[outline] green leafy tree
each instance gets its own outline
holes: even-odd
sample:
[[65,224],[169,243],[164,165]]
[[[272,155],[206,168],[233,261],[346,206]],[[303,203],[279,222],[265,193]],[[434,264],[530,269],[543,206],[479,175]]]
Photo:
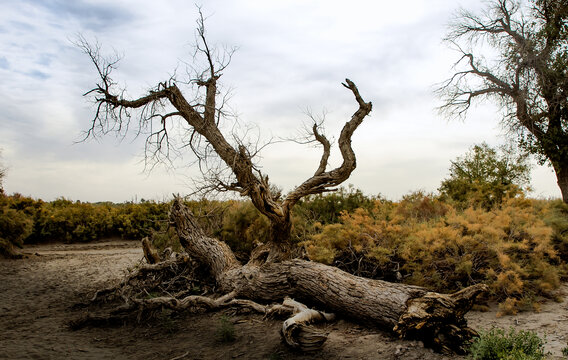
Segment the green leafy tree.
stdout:
[[476,100],[488,100],[499,104],[504,112],[503,125],[516,140],[520,148],[527,153],[536,155],[541,163],[548,163],[554,168],[564,203],[568,203],[568,2],[555,0],[533,0],[525,2],[506,0],[495,0],[489,3],[480,16],[463,10],[451,26],[447,40],[463,54],[455,67],[456,73],[439,88],[446,104],[441,108],[448,111],[451,116],[464,116]]
[[509,197],[517,195],[523,191],[529,183],[530,175],[530,167],[527,160],[527,156],[522,154],[516,154],[509,148],[502,148],[500,152],[490,147],[485,142],[480,145],[474,145],[466,155],[451,162],[449,177],[442,181],[439,190],[442,196],[465,206],[475,205],[489,209],[501,203],[505,197]]

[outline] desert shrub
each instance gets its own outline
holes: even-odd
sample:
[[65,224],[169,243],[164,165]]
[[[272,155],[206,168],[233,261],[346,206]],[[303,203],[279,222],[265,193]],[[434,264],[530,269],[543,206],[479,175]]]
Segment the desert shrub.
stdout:
[[126,239],[141,239],[152,234],[152,232],[160,229],[164,224],[168,222],[168,212],[171,204],[167,202],[142,201],[144,202],[136,203],[129,202],[112,206],[111,214],[111,233]]
[[501,204],[504,199],[516,196],[523,193],[525,187],[528,183],[530,178],[530,169],[527,156],[517,154],[510,148],[502,148],[498,151],[490,147],[485,142],[480,145],[474,145],[466,155],[451,162],[449,177],[442,181],[439,191],[446,199],[453,201],[459,207],[479,206],[488,210]]
[[16,255],[15,247],[21,248],[23,245],[24,239],[27,238],[32,231],[33,223],[31,216],[22,211],[12,208],[12,202],[10,198],[1,193],[0,194],[0,256],[5,257],[15,257]]
[[[185,204],[193,213],[200,226],[207,235],[218,237],[223,227],[227,210],[231,205],[232,201],[226,201],[212,200],[201,198],[203,199],[186,201]],[[168,204],[168,212],[169,210],[169,206],[172,204]]]
[[222,226],[220,231],[217,235],[230,246],[233,251],[247,255],[251,252],[258,243],[264,243],[269,240],[270,232],[270,225],[269,220],[258,211],[250,201],[233,201],[229,201],[224,213]]
[[[347,188],[342,187],[336,192],[314,195],[306,197],[300,200],[292,210],[292,225],[291,240],[295,243],[303,244],[313,236],[321,232],[323,225],[336,223],[340,221],[343,213],[352,213],[358,209],[363,209],[370,210],[374,208],[376,201],[380,201],[386,204],[391,204],[387,200],[383,199],[379,196],[376,197],[364,195],[362,191],[351,186]],[[348,262],[356,260],[354,259],[343,259]],[[325,255],[322,254],[324,258],[330,254]]]
[[[25,206],[23,211],[31,214],[34,223],[32,232],[26,240],[27,243],[39,243],[51,241],[82,242],[111,237],[119,237],[127,239],[140,239],[159,229],[167,220],[169,207],[169,203],[148,202],[115,204],[106,202],[102,203],[85,203],[61,198],[51,202],[36,201]],[[23,202],[19,201],[15,204],[21,207]]]
[[522,330],[517,332],[512,328],[507,332],[502,329],[494,328],[485,332],[480,332],[480,336],[476,338],[470,348],[470,354],[473,360],[497,360],[501,359],[512,360],[534,360],[545,359],[547,354],[544,349],[545,341],[538,336],[535,332]]
[[[270,237],[270,221],[258,211],[250,201],[229,200],[224,202],[213,200],[201,199],[196,201],[186,201],[186,205],[191,209],[200,225],[207,235],[215,237],[226,242],[241,260],[246,260],[250,253],[258,244],[267,242]],[[323,223],[329,223],[338,219],[342,211],[351,211],[359,207],[370,208],[374,205],[374,198],[367,197],[360,191],[351,187],[347,189],[342,188],[336,193],[312,196],[304,199],[294,208],[292,215],[292,241],[297,243],[308,238],[319,230]],[[177,241],[175,235],[171,230],[167,231],[162,227],[155,234],[154,246],[160,249],[165,246],[169,246]],[[133,216],[128,216],[129,221]],[[130,213],[126,212],[124,216]]]
[[358,209],[351,213],[343,212],[340,218],[341,223],[323,225],[321,231],[302,243],[305,247],[311,259],[320,262],[336,266],[351,273],[372,278],[389,278],[396,275],[401,263],[397,262],[396,244],[408,229],[401,226],[396,220],[392,222],[393,211],[391,203],[381,200],[376,200],[372,210]]
[[3,200],[6,205],[10,208],[23,213],[29,216],[35,217],[42,209],[45,203],[41,200],[37,200],[30,197],[24,196],[18,193],[9,196],[5,196]]
[[219,318],[219,324],[217,328],[217,337],[219,341],[224,343],[228,342],[232,342],[236,339],[235,328],[230,318],[224,315]]
[[321,232],[312,236],[304,244],[311,259],[325,263],[335,265],[349,272],[369,277],[401,281],[430,288],[442,292],[454,291],[482,281],[490,286],[492,298],[503,302],[504,310],[512,311],[529,306],[540,296],[554,296],[553,291],[558,288],[564,270],[553,241],[554,230],[542,220],[548,213],[547,206],[538,206],[538,202],[521,197],[503,200],[502,206],[491,211],[472,207],[460,210],[443,203],[429,195],[413,194],[398,203],[390,204],[377,200],[372,210],[358,209],[351,213],[342,213],[339,223],[322,226]]
[[74,202],[61,198],[49,203],[43,203],[41,209],[37,211],[34,217],[34,231],[26,241],[30,243],[37,243],[49,241],[82,242],[94,240],[103,237],[110,236],[112,232],[113,219],[110,212],[110,205],[97,205],[88,203]]
[[[269,240],[270,224],[267,218],[258,211],[250,201],[242,201],[232,200],[224,201],[201,199],[185,201],[185,205],[191,210],[200,226],[208,236],[215,237],[227,243],[241,260],[246,260],[254,247],[258,244]],[[180,248],[178,239],[174,229],[169,227],[169,222],[162,222],[159,228],[152,231],[153,244],[158,250],[162,250],[166,247],[171,247],[176,251]],[[164,214],[168,214],[170,204],[168,203]]]
[[426,221],[439,218],[447,213],[452,207],[440,200],[439,197],[431,193],[425,193],[422,191],[416,191],[404,196],[397,205],[393,215],[407,219],[411,219],[419,221]]
[[559,254],[559,257],[563,259],[568,259],[568,205],[561,200],[557,200],[536,202],[541,206],[545,208],[546,213],[543,219],[547,225],[549,225],[553,230],[553,242]]
[[[168,228],[168,221],[170,202],[141,201],[140,203],[128,202],[117,205],[109,202],[95,203],[87,203],[60,198],[50,202],[45,202],[16,194],[5,197],[8,208],[25,215],[32,221],[32,230],[24,236],[26,243],[39,243],[53,241],[82,242],[111,237],[138,240],[146,236],[155,236],[154,245],[159,248],[175,246],[178,242],[174,231]],[[223,201],[201,199],[186,201],[186,205],[192,210],[198,222],[207,235],[216,237],[227,242],[232,249],[242,255],[243,260],[257,244],[268,241],[270,234],[270,222],[248,201]],[[371,208],[374,203],[374,198],[365,196],[361,191],[351,187],[341,189],[336,193],[313,196],[302,200],[295,208],[292,215],[292,239],[295,243],[306,239],[318,231],[322,225],[337,221],[342,211],[352,211],[357,208]]]
[[164,226],[159,229],[153,231],[150,237],[152,244],[156,249],[160,254],[167,248],[179,253],[182,249],[180,241],[174,228],[168,226]]
[[362,191],[351,186],[347,188],[341,187],[335,192],[313,195],[301,199],[296,205],[293,210],[297,216],[304,219],[308,222],[313,223],[317,222],[323,224],[329,224],[338,222],[342,212],[351,212],[359,208],[368,209],[372,209],[376,198],[366,196]]

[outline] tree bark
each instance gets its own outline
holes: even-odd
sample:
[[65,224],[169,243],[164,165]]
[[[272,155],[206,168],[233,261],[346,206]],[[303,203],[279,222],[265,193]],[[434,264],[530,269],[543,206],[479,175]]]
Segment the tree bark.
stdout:
[[206,237],[200,229],[196,227],[190,211],[177,197],[172,207],[171,220],[176,226],[180,240],[188,252],[209,266],[220,290],[225,293],[232,293],[236,297],[266,302],[280,301],[289,295],[311,306],[317,306],[323,310],[336,313],[349,319],[376,326],[404,338],[420,339],[435,350],[447,353],[464,353],[468,342],[476,333],[467,326],[464,316],[470,309],[476,297],[487,290],[487,286],[479,284],[450,295],[434,293],[420,287],[363,278],[354,276],[339,269],[322,264],[298,259],[271,262],[258,256],[245,265],[239,265],[227,245],[215,239]]
[[554,167],[557,179],[557,183],[561,191],[562,199],[564,203],[568,203],[568,165],[564,166],[558,165]]
[[[568,16],[568,3],[564,1],[537,1],[529,6],[513,1],[501,0],[490,3],[480,16],[464,10],[452,25],[446,39],[463,54],[456,66],[457,70],[438,91],[445,97],[442,109],[460,118],[467,113],[475,99],[489,99],[497,101],[507,115],[503,119],[503,124],[511,131],[517,134],[521,150],[547,160],[553,165],[564,202],[568,203],[568,134],[566,130],[568,121],[568,77],[565,71],[568,63],[564,55],[568,38],[564,29]],[[479,46],[482,42],[490,44],[496,52],[490,53],[499,61],[485,61],[482,55],[473,52],[490,50]],[[457,65],[463,61],[465,67],[461,69]]]
[[156,264],[160,262],[161,261],[160,257],[157,252],[157,251],[152,245],[148,237],[146,237],[141,240],[144,256],[148,264]]

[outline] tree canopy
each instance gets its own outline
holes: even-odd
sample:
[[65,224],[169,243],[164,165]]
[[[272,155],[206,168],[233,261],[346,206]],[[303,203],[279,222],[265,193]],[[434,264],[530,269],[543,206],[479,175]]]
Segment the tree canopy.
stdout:
[[510,148],[503,148],[500,152],[484,143],[478,145],[474,145],[466,155],[451,162],[449,177],[443,180],[439,189],[441,195],[466,206],[473,205],[478,205],[488,209],[502,202],[505,197],[518,195],[529,182],[530,176],[530,167],[526,156],[512,152]]
[[497,103],[503,111],[503,125],[522,150],[537,157],[541,163],[548,163],[554,168],[564,202],[568,202],[568,2],[555,0],[535,0],[528,2],[497,0],[489,3],[483,13],[479,15],[463,10],[450,27],[447,39],[462,55],[455,68],[455,73],[439,88],[446,104],[441,108],[453,116],[464,116],[476,100],[488,100]]

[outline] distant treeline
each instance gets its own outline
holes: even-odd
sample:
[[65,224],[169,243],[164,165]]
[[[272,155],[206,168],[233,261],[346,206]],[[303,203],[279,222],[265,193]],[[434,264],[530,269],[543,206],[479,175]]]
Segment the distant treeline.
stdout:
[[[141,201],[137,203],[131,202],[117,204],[109,202],[89,203],[61,198],[50,202],[35,199],[17,194],[8,196],[3,194],[0,197],[0,252],[8,255],[11,245],[21,248],[24,244],[35,244],[58,241],[69,243],[90,241],[108,238],[117,238],[139,240],[146,236],[157,235],[168,231],[168,219],[171,202]],[[209,235],[220,237],[234,247],[236,251],[249,252],[253,243],[267,241],[269,222],[247,201],[230,200],[226,201],[204,200],[185,201],[187,205],[192,209],[203,227]],[[342,189],[335,194],[310,198],[299,205],[295,214],[306,221],[337,222],[342,211],[352,211],[359,207],[371,207],[375,198],[366,196],[360,191]],[[298,224],[294,237],[298,240],[304,239],[305,226]]]
[[[353,188],[342,188],[338,192],[306,197],[293,210],[293,241],[304,249],[312,260],[334,265],[356,275],[420,285],[442,292],[453,291],[482,281],[490,286],[492,299],[500,301],[503,313],[514,312],[525,307],[536,307],[542,297],[551,298],[557,296],[556,290],[568,274],[568,206],[559,200],[539,200],[526,198],[521,190],[514,188],[488,206],[486,191],[475,190],[463,198],[449,197],[447,193],[433,194],[414,192],[395,202],[376,196],[368,196]],[[157,247],[179,246],[174,230],[169,228],[168,215],[170,203],[149,201],[119,204],[74,202],[64,199],[48,202],[18,195],[1,195],[0,200],[0,250],[6,255],[13,253],[13,247],[54,241],[83,242],[112,237],[139,239],[149,235]],[[249,201],[196,200],[187,202],[207,234],[224,240],[243,261],[258,243],[268,241],[270,224]]]

